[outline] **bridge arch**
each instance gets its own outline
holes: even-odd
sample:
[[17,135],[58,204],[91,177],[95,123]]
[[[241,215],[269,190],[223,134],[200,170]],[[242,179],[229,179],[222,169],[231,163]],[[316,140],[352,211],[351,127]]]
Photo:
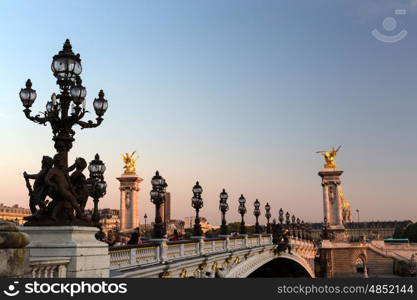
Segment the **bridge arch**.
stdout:
[[290,268],[295,278],[296,277],[308,277],[313,278],[315,277],[313,269],[304,258],[295,253],[293,254],[284,253],[278,255],[273,252],[268,251],[251,257],[244,261],[232,267],[225,277],[232,278],[261,277],[293,277],[290,275],[285,275],[284,272],[279,272],[271,273],[271,270],[279,271],[275,268]]

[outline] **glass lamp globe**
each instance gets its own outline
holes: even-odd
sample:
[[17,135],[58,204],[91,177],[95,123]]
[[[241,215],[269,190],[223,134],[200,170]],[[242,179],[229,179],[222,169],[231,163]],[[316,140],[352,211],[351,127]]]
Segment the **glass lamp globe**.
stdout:
[[19,96],[21,100],[24,107],[28,109],[29,108],[31,107],[35,100],[37,96],[36,91],[31,88],[32,87],[32,83],[30,79],[28,79],[26,83],[26,88],[20,90]]
[[72,50],[72,47],[69,40],[67,39],[64,44],[63,48],[58,54],[53,57],[53,60],[51,65],[51,69],[55,77],[59,80],[69,80],[74,81],[77,76],[81,74],[82,70],[81,61],[79,54],[75,55]]
[[95,111],[97,115],[98,116],[100,117],[104,115],[108,107],[108,101],[104,98],[104,94],[103,90],[100,90],[99,95],[98,93],[99,98],[95,98],[93,102],[93,106]]
[[220,194],[220,198],[222,201],[226,201],[228,199],[228,195],[225,190],[224,188],[223,190]]
[[79,105],[81,105],[83,102],[86,96],[86,89],[85,87],[81,85],[81,79],[76,85],[71,88],[70,93],[72,97],[74,104]]

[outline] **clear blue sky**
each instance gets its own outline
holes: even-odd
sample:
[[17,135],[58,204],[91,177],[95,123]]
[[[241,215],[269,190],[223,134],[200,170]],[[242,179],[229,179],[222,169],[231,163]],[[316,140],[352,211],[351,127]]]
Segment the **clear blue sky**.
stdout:
[[[153,215],[153,206],[149,200],[150,179],[157,168],[167,180],[173,199],[173,217],[180,218],[194,214],[190,204],[191,188],[197,179],[203,185],[205,205],[202,212],[213,223],[219,223],[218,195],[223,187],[229,192],[230,220],[237,219],[237,197],[244,193],[251,213],[255,197],[271,204],[274,217],[280,207],[308,221],[322,220],[321,184],[317,173],[324,163],[316,151],[343,144],[336,161],[343,171],[343,187],[353,210],[360,209],[362,219],[415,219],[416,210],[417,128],[417,1],[347,1],[277,1],[195,1],[0,1],[1,54],[0,65],[0,136],[1,203],[27,205],[27,193],[21,173],[38,171],[42,154],[54,155],[50,128],[33,124],[24,117],[18,93],[27,78],[31,78],[38,95],[33,110],[40,111],[57,87],[50,69],[51,57],[60,50],[65,39],[69,37],[75,51],[81,54],[83,66],[82,79],[86,87],[89,108],[99,89],[104,89],[109,106],[103,125],[96,129],[77,131],[71,157],[84,156],[89,162],[98,151],[107,165],[108,196],[100,203],[101,207],[118,207],[118,183],[115,178],[122,173],[121,153],[137,150],[139,154],[138,173],[144,180],[140,196],[141,214]],[[370,34],[373,29],[392,35],[405,28],[409,33],[402,41],[392,44],[380,42]],[[390,16],[397,20],[399,26],[391,32],[385,32],[381,21]],[[394,9],[407,9],[407,15],[394,15]],[[247,222],[254,222],[251,214]]]

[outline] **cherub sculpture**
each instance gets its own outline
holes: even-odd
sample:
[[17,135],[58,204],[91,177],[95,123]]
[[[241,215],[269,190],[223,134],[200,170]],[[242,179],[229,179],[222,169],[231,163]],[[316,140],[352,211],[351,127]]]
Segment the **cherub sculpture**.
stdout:
[[134,158],[134,154],[137,152],[135,151],[131,154],[125,153],[125,155],[122,155],[123,161],[125,164],[124,168],[125,170],[124,174],[135,174],[136,172],[136,164],[137,158]]
[[328,151],[319,151],[315,152],[318,153],[323,154],[325,161],[325,163],[324,168],[329,169],[336,169],[335,158],[337,153],[341,147],[340,145],[336,150],[333,146],[332,150]]
[[[42,163],[42,169],[36,174],[29,174],[26,172],[23,173],[26,183],[26,185],[29,191],[29,206],[32,213],[33,214],[37,213],[38,211],[36,207],[37,205],[39,208],[39,212],[46,210],[46,205],[45,200],[47,196],[48,192],[47,187],[45,183],[45,178],[47,174],[53,165],[53,159],[48,156],[43,156]],[[34,179],[33,190],[30,184],[29,179]]]
[[46,185],[50,186],[50,195],[53,200],[51,204],[48,207],[52,205],[52,209],[50,216],[53,220],[57,220],[58,215],[64,215],[68,219],[73,218],[72,211],[75,210],[79,219],[87,220],[87,218],[81,209],[76,197],[69,177],[67,171],[65,164],[65,159],[62,153],[58,153],[53,157],[54,167],[49,170],[46,176],[45,181]]
[[84,158],[76,158],[75,162],[70,168],[69,166],[69,171],[75,170],[70,176],[70,180],[74,190],[74,192],[77,198],[77,201],[79,205],[81,210],[84,211],[89,195],[88,185],[88,181],[82,171],[87,167],[87,163]]

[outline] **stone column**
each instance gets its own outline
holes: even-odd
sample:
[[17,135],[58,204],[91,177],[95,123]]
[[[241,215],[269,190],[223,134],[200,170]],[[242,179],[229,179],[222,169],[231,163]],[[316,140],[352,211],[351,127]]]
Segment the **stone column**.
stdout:
[[339,240],[347,240],[345,228],[343,222],[343,206],[341,202],[342,200],[339,196],[339,192],[341,181],[340,177],[344,171],[333,169],[324,169],[317,174],[322,178],[323,196],[323,205],[324,217],[326,217],[329,224],[328,232],[332,235],[334,239]]
[[135,174],[124,174],[116,179],[119,180],[120,184],[119,191],[120,189],[120,210],[119,214],[120,220],[120,231],[124,232],[132,230],[140,225],[139,212],[139,197],[140,183],[144,180]]

